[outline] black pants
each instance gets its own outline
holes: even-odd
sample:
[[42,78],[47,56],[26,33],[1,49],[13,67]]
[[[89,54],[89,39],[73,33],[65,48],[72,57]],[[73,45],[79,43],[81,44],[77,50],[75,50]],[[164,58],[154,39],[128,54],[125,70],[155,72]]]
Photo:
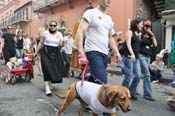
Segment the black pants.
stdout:
[[150,69],[151,79],[151,81],[157,80],[161,81],[160,80],[162,76],[161,71],[157,70],[157,71]]
[[63,58],[65,63],[63,64],[65,64],[64,77],[68,77],[69,75],[70,65],[71,59],[71,55],[69,54],[64,53],[66,52],[62,52]]
[[10,58],[15,57],[16,53],[15,49],[12,49],[4,48],[3,51],[4,56],[6,64],[8,62]]

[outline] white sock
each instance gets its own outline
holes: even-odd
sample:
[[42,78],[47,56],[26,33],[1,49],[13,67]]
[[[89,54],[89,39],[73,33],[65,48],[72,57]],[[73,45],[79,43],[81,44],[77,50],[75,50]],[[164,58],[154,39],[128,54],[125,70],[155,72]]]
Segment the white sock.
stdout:
[[46,94],[51,94],[52,93],[49,86],[47,84],[45,88],[46,90]]

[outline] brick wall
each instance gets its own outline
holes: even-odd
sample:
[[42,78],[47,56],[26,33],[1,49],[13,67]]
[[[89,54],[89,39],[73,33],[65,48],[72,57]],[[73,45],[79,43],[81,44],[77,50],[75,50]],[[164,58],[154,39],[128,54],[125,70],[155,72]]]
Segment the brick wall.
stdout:
[[138,18],[139,17],[146,19],[154,20],[155,12],[154,11],[154,7],[152,3],[151,4],[151,0],[137,0],[137,12],[136,10],[137,14],[136,12]]
[[166,10],[168,10],[175,9],[175,0],[165,0],[165,6]]

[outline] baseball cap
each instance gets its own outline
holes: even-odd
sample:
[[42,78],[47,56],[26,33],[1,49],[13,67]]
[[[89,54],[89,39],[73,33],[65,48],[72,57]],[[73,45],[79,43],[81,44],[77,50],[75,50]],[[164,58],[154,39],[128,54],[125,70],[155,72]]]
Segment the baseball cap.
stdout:
[[151,26],[151,21],[150,20],[146,20],[145,22],[144,20],[144,26]]

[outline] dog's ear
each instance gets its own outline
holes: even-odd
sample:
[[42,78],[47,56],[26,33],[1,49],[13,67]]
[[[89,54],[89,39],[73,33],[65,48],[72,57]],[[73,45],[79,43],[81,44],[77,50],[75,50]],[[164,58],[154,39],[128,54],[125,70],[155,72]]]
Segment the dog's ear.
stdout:
[[109,105],[113,105],[114,103],[115,98],[117,97],[119,93],[115,91],[111,91],[113,92],[109,92],[108,97],[108,103]]

